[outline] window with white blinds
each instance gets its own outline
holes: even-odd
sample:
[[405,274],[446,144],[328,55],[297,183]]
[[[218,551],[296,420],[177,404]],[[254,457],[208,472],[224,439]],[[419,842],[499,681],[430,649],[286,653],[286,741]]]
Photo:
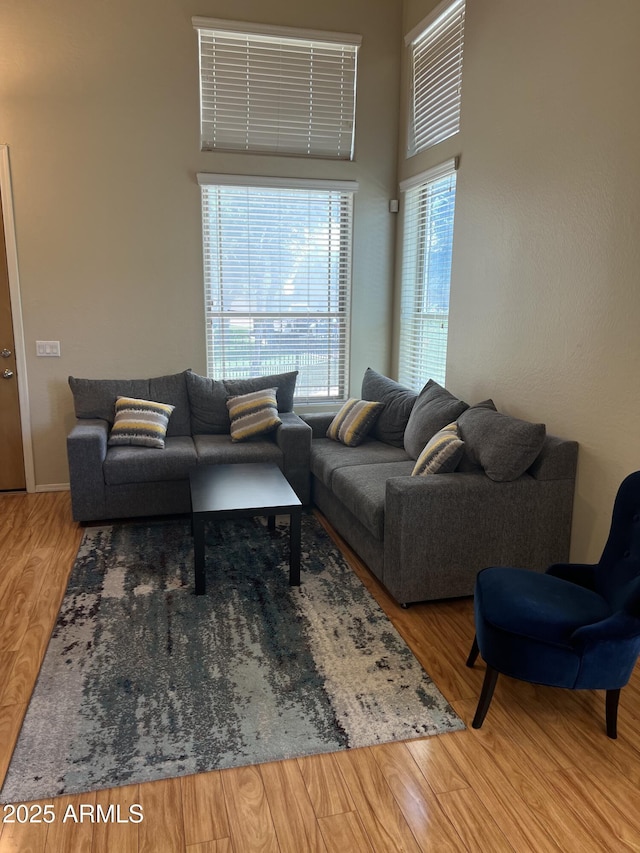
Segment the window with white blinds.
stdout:
[[405,194],[401,294],[400,344],[399,353],[399,382],[418,391],[430,378],[444,385],[446,376],[446,364],[456,181],[456,160],[451,160],[400,185]]
[[192,22],[199,33],[201,114],[201,150],[230,150],[311,156],[348,160],[353,158],[354,141],[357,55],[361,37],[356,35],[271,27],[195,17]]
[[459,131],[464,38],[465,0],[446,0],[434,10],[432,14],[409,34],[405,40],[411,50],[411,94],[408,137],[408,153],[409,157],[446,139]]
[[211,378],[240,378],[299,370],[295,398],[298,403],[338,401],[345,398],[348,387],[349,322],[351,278],[352,208],[357,182],[302,181],[222,175],[200,174],[203,222],[207,371]]

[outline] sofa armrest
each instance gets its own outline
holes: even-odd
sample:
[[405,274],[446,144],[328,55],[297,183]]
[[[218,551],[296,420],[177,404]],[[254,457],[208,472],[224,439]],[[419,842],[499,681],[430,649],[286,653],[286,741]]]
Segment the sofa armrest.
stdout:
[[400,603],[421,600],[427,576],[431,587],[430,598],[473,594],[474,572],[491,565],[511,565],[543,570],[550,564],[567,561],[570,537],[574,480],[538,480],[526,475],[515,481],[496,483],[481,473],[456,473],[420,477],[394,477],[387,480],[384,523],[385,551],[384,582]]
[[73,518],[78,521],[85,521],[105,518],[105,487],[103,471],[103,464],[106,457],[109,425],[105,419],[78,419],[67,438],[67,450],[69,469]]
[[310,500],[310,458],[312,434],[312,428],[296,414],[292,412],[278,414],[282,422],[275,432],[275,440],[283,455],[283,472],[296,492],[303,504],[308,504]]
[[313,413],[301,415],[302,419],[312,428],[312,436],[314,439],[319,438],[325,438],[327,430],[329,426],[335,417],[335,413]]

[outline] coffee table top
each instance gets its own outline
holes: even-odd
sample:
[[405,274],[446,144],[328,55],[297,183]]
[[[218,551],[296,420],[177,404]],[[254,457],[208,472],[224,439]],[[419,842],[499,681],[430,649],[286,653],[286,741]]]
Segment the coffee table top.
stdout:
[[257,514],[264,514],[268,511],[286,514],[302,506],[301,502],[276,463],[237,463],[235,464],[207,465],[193,469],[190,473],[190,481],[192,510],[193,514],[226,513],[243,513],[249,515],[253,510]]

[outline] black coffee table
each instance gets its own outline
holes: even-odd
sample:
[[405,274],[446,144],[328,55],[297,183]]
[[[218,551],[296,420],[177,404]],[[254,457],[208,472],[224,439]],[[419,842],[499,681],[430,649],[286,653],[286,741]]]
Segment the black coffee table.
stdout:
[[208,520],[230,518],[267,516],[269,530],[275,529],[275,515],[285,514],[290,516],[290,585],[300,585],[300,560],[302,504],[276,463],[241,463],[204,466],[194,469],[190,473],[192,528],[194,543],[195,593],[200,596],[206,592],[205,567],[205,525]]

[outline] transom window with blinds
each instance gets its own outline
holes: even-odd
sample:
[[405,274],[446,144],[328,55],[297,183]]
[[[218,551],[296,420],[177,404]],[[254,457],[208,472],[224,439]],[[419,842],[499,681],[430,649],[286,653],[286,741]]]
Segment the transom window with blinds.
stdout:
[[399,359],[399,382],[419,391],[430,377],[444,386],[446,375],[446,364],[456,183],[456,160],[452,160],[401,183],[400,188],[405,193],[401,295],[400,344]]
[[465,0],[444,0],[425,20],[406,36],[405,42],[410,49],[411,63],[411,89],[407,152],[408,158],[450,137],[459,131],[464,38]]
[[238,378],[299,370],[295,398],[298,403],[344,400],[348,386],[349,324],[351,273],[352,212],[356,181],[299,180],[226,175],[198,174],[202,197],[207,358],[207,373],[213,378]]
[[194,17],[193,24],[200,36],[201,150],[231,150],[311,156],[339,159],[353,159],[357,55],[361,37],[357,35],[304,30]]

